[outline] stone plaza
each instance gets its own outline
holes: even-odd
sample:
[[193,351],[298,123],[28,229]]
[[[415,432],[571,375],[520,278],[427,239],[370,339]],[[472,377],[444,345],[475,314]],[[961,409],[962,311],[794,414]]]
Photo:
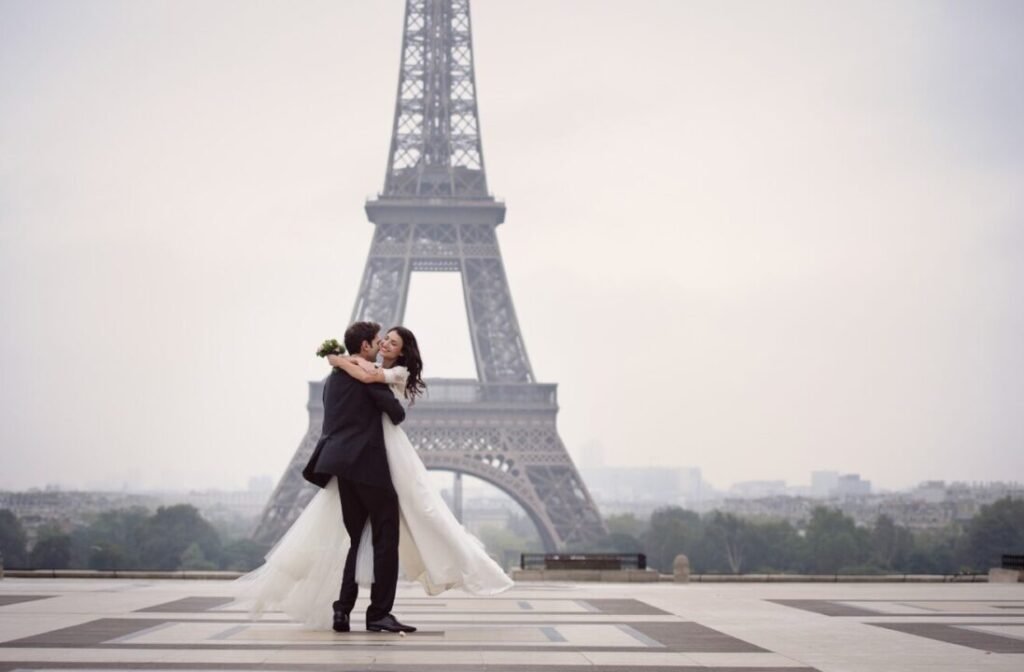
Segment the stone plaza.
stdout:
[[[426,597],[417,585],[401,583],[395,613],[402,620],[418,626],[420,631],[405,637],[360,631],[343,634],[305,629],[276,612],[253,622],[232,597],[228,581],[96,579],[6,579],[0,582],[0,670],[382,670],[559,672],[586,668],[608,672],[703,669],[720,671],[817,670],[825,672],[1024,670],[1024,584],[743,583],[721,584],[521,582],[500,597],[482,598],[457,593]],[[354,624],[361,625],[363,597],[354,612]]]

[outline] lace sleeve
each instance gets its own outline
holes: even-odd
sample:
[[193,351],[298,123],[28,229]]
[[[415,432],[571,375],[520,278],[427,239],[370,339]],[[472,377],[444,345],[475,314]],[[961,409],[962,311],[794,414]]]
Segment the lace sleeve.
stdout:
[[406,385],[408,378],[408,368],[401,366],[395,366],[389,369],[382,369],[386,383],[390,386],[396,397],[400,399],[404,399]]

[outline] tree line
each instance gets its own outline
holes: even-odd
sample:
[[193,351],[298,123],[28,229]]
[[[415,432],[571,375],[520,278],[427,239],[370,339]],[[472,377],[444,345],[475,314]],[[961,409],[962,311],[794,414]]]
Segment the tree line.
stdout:
[[[669,574],[677,554],[687,555],[694,573],[870,573],[947,574],[985,571],[1000,564],[1001,554],[1024,554],[1024,500],[1007,497],[983,508],[970,521],[941,528],[917,531],[897,524],[889,517],[881,514],[870,527],[859,527],[839,510],[822,507],[814,509],[807,524],[799,529],[786,521],[746,519],[717,511],[703,515],[674,506],[657,509],[646,521],[629,514],[607,517],[608,537],[588,548],[566,550],[647,554],[648,566]],[[112,510],[99,514],[92,522],[66,531],[54,525],[41,526],[30,549],[23,525],[10,510],[0,510],[0,551],[6,568],[128,570],[223,570],[248,571],[260,565],[269,547],[246,538],[231,538],[220,532],[191,505],[175,505],[151,511],[141,507]],[[516,516],[501,529],[486,528],[480,533],[490,553],[505,565],[516,553],[541,551],[539,539],[526,517]]]
[[694,573],[861,573],[954,574],[964,572],[985,572],[1000,565],[1002,554],[1024,554],[1024,500],[1007,497],[984,507],[970,521],[941,528],[917,531],[897,524],[889,517],[881,514],[870,527],[858,527],[853,520],[837,509],[816,507],[802,530],[785,521],[746,519],[717,511],[704,515],[677,507],[658,508],[647,521],[629,514],[610,517],[606,520],[610,533],[605,541],[589,550],[647,554],[649,566],[670,574],[675,556],[685,553]]
[[245,538],[227,539],[191,505],[159,507],[154,513],[143,507],[111,510],[101,513],[90,523],[65,530],[53,524],[42,525],[37,532],[35,543],[28,549],[28,537],[22,524],[10,510],[0,510],[0,550],[5,568],[125,570],[225,570],[248,571],[261,564],[268,547]]

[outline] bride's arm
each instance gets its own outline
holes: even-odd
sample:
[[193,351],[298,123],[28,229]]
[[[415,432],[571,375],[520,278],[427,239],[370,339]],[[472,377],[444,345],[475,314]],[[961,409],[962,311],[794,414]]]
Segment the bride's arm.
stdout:
[[[370,363],[355,357],[345,357],[337,355],[328,355],[327,359],[331,366],[341,369],[357,380],[363,383],[381,383],[385,382],[383,370],[374,368]],[[367,364],[369,368],[364,368],[363,363]]]

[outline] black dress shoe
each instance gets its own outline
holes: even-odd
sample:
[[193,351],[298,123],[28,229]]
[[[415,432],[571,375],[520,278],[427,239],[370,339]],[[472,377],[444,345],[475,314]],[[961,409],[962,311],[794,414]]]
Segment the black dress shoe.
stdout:
[[335,609],[333,620],[333,630],[337,632],[349,632],[350,628],[349,613]]
[[400,623],[393,615],[389,614],[374,621],[367,621],[366,630],[373,632],[405,632],[410,633],[418,630],[414,627]]

